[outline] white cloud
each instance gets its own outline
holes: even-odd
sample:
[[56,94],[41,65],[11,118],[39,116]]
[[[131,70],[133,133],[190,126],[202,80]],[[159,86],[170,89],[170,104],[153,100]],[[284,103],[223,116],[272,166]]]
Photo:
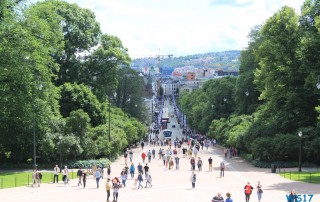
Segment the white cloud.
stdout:
[[174,54],[175,56],[233,49],[243,49],[247,44],[247,36],[253,26],[258,25],[263,23],[284,5],[293,6],[299,14],[303,0],[230,0],[222,2],[222,0],[140,0],[92,0],[88,1],[84,0],[66,0],[69,2],[76,3],[82,7],[88,8],[94,11],[104,33],[116,35],[121,39],[132,57],[140,57],[158,54],[159,48],[162,54]]

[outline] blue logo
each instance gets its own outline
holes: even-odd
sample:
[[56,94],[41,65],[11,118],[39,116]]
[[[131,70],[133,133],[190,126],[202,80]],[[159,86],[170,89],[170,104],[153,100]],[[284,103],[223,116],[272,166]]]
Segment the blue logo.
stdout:
[[[312,194],[299,194],[295,195],[297,196],[297,202],[311,202],[314,195]],[[295,202],[294,201],[292,197],[289,196],[291,195],[286,195],[287,201],[289,202],[293,201],[291,202]]]

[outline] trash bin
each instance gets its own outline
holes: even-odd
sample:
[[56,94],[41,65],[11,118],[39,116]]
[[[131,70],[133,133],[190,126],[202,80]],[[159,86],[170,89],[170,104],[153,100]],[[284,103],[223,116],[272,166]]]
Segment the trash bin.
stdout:
[[271,164],[271,171],[272,173],[276,173],[276,165],[275,164]]

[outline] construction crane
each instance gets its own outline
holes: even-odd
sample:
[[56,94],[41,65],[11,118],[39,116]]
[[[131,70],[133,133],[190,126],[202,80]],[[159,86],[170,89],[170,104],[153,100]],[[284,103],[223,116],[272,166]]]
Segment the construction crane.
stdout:
[[[159,74],[161,74],[162,70],[160,63],[160,61],[164,59],[173,57],[173,54],[161,55],[160,52],[160,48],[159,50],[159,54],[157,55],[150,55],[149,58],[156,58],[157,60],[157,67],[158,65]],[[160,82],[161,78],[159,76],[156,83],[157,85],[157,95],[160,96]]]
[[160,61],[164,59],[173,57],[173,54],[169,54],[165,55],[164,54],[162,55],[160,54],[160,50],[159,48],[159,53],[156,55],[149,55],[149,59],[152,58],[156,58],[157,60],[157,65],[160,75],[161,73],[162,68],[161,70],[161,68]]

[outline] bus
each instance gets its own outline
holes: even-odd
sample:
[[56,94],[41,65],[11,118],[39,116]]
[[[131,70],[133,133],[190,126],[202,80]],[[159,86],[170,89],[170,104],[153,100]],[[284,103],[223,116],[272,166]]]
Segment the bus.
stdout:
[[169,119],[169,115],[168,108],[163,108],[161,122],[161,127],[163,130],[168,128]]
[[163,138],[166,139],[171,139],[172,137],[172,131],[168,129],[166,129],[161,133],[163,134]]

